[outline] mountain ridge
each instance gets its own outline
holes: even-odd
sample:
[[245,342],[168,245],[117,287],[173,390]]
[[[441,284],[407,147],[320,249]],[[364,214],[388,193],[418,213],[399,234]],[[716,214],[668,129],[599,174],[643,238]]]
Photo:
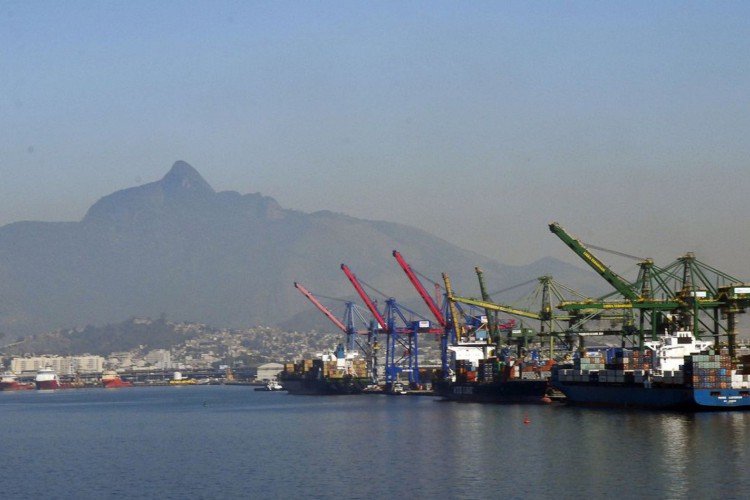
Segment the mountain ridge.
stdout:
[[563,281],[573,280],[572,286],[592,280],[578,268],[555,260],[558,269],[540,270],[538,265],[508,266],[452,244],[421,229],[385,221],[371,221],[325,210],[309,213],[283,208],[272,198],[259,193],[241,194],[234,191],[215,191],[191,165],[178,160],[161,180],[116,191],[97,200],[79,222],[19,222],[0,227],[0,330],[12,336],[119,321],[131,317],[158,317],[165,313],[170,319],[201,322],[219,327],[242,327],[262,324],[304,328],[310,320],[318,328],[326,322],[293,287],[295,280],[324,295],[354,300],[354,291],[339,269],[343,262],[373,287],[419,308],[419,298],[390,253],[397,248],[417,271],[428,269],[439,282],[441,271],[449,272],[457,290],[475,290],[474,266],[482,266],[487,275],[511,285],[552,271]]

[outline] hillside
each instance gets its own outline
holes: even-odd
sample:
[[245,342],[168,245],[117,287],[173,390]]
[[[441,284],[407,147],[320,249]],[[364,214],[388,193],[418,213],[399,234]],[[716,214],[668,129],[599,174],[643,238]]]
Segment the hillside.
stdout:
[[397,248],[413,267],[438,282],[443,271],[450,273],[459,294],[478,294],[474,266],[480,265],[497,290],[547,273],[577,289],[599,283],[596,276],[551,258],[524,267],[506,266],[456,246],[416,228],[383,221],[370,221],[324,211],[309,214],[283,208],[273,199],[258,193],[216,192],[192,166],[178,160],[161,180],[119,191],[99,199],[80,222],[19,222],[0,227],[0,329],[9,338],[56,329],[100,325],[133,317],[167,317],[225,327],[244,327],[262,324],[303,329],[327,324],[292,284],[297,280],[316,294],[353,299],[355,293],[339,266],[345,262],[359,277],[375,288],[428,314],[391,253]]

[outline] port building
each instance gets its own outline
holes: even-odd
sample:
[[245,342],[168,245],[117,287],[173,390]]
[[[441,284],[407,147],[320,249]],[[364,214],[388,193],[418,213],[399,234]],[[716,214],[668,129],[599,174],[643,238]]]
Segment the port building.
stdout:
[[283,369],[285,365],[278,363],[266,363],[257,367],[257,373],[256,378],[259,380],[271,380],[276,379],[279,374]]

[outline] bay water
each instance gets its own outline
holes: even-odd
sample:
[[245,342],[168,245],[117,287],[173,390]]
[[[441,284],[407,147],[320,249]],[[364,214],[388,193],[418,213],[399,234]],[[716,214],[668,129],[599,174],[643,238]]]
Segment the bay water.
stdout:
[[247,386],[186,386],[170,387],[0,392],[0,498],[263,499],[267,498],[358,499],[432,498],[451,499],[603,498],[726,499],[750,498],[750,412],[692,414],[576,408],[563,406],[458,404],[424,396],[295,396],[280,392],[258,392]]

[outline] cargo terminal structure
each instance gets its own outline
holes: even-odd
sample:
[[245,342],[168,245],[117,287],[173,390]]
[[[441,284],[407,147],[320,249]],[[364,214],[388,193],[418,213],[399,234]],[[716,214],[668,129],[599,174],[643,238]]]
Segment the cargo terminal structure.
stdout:
[[744,313],[750,302],[750,285],[698,261],[692,253],[687,253],[665,268],[658,268],[651,259],[640,259],[638,279],[630,283],[613,271],[592,253],[586,245],[570,235],[556,222],[548,228],[614,288],[618,296],[560,303],[558,307],[575,315],[595,314],[607,310],[621,310],[628,319],[622,328],[622,349],[613,357],[603,358],[601,354],[581,348],[573,364],[553,370],[552,384],[564,393],[571,404],[687,410],[750,410],[750,356],[740,354],[737,345],[737,316]]
[[[750,407],[750,358],[741,355],[737,348],[738,318],[750,303],[750,285],[700,262],[689,252],[662,269],[650,259],[639,259],[639,277],[630,283],[595,256],[589,247],[567,233],[558,223],[552,223],[548,228],[615,289],[611,294],[592,299],[556,283],[549,275],[538,278],[541,305],[538,310],[528,310],[493,302],[486,290],[481,270],[476,268],[482,299],[463,297],[453,293],[447,273],[443,273],[444,301],[431,297],[409,264],[395,249],[393,254],[434,318],[428,319],[402,307],[394,298],[387,298],[382,312],[364,290],[363,284],[345,264],[341,266],[372,317],[356,312],[363,327],[354,328],[356,306],[348,301],[346,320],[340,321],[308,292],[307,297],[347,335],[346,347],[359,345],[367,360],[367,371],[373,383],[400,384],[404,375],[412,388],[419,383],[419,334],[433,334],[441,347],[441,367],[432,377],[437,393],[450,400],[493,402],[543,402],[555,392],[573,402],[607,403],[606,399],[628,401],[626,407],[657,399],[674,400],[669,406],[694,409],[698,407],[735,408]],[[599,353],[589,350],[590,337],[617,337],[620,352],[603,363]],[[657,389],[646,398],[614,396],[613,384],[634,384],[640,388]],[[522,323],[518,329],[514,320],[500,319],[498,313],[540,323],[537,331]],[[380,350],[380,335],[386,338],[385,361]],[[667,396],[662,387],[680,385]]]

